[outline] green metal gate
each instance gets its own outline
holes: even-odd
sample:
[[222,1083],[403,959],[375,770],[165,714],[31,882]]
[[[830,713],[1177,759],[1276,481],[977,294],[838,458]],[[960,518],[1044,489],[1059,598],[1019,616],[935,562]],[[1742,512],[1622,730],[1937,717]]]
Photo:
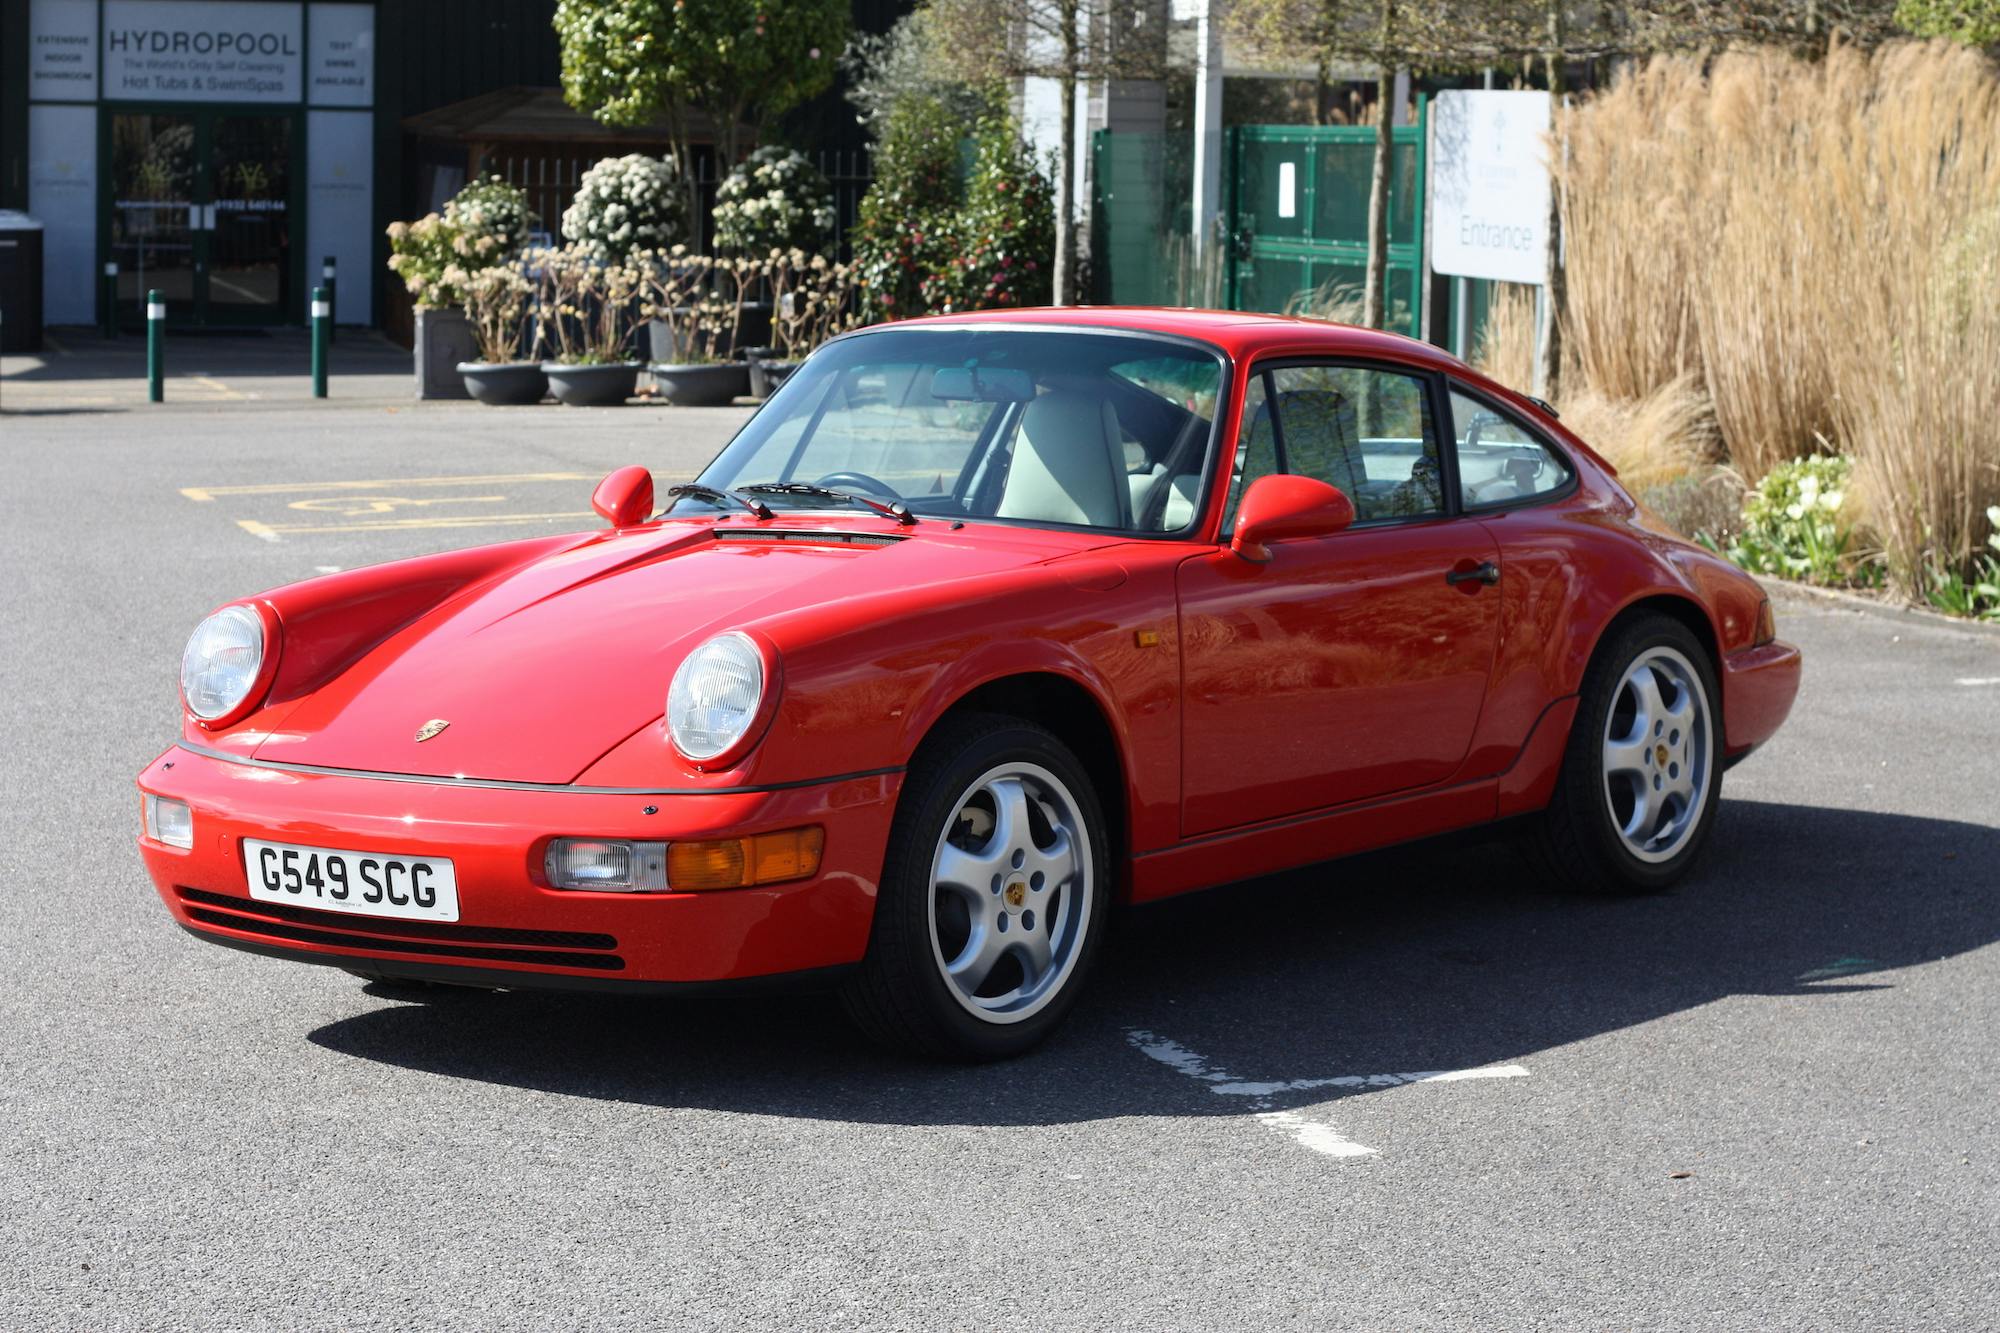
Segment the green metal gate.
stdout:
[[[1228,131],[1228,210],[1231,246],[1224,291],[1230,308],[1307,314],[1358,321],[1367,261],[1367,214],[1377,128],[1370,126],[1241,126]],[[1421,337],[1422,230],[1428,98],[1419,97],[1417,124],[1394,128],[1389,199],[1389,239],[1385,323],[1388,328]]]

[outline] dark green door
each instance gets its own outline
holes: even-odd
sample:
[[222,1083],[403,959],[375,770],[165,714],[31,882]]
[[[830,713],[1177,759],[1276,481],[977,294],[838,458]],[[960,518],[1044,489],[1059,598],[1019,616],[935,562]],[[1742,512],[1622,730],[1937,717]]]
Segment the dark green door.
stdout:
[[270,325],[300,320],[299,179],[300,118],[296,112],[255,109],[159,107],[106,110],[106,259],[118,264],[117,318],[126,327],[142,324],[145,293],[157,289],[165,295],[170,325]]
[[[1230,130],[1229,171],[1232,255],[1226,271],[1226,294],[1231,308],[1307,314],[1358,321],[1367,260],[1367,207],[1377,130],[1370,126],[1246,126]],[[1389,328],[1418,337],[1421,325],[1422,226],[1427,99],[1419,99],[1418,124],[1393,129],[1386,322]]]

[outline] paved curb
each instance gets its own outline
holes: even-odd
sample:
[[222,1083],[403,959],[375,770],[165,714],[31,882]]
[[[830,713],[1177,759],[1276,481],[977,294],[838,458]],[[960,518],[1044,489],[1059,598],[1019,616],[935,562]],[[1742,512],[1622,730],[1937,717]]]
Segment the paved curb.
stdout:
[[1894,603],[1852,592],[1757,575],[1757,580],[1768,592],[1779,597],[1790,596],[1833,603],[1848,609],[1882,618],[1901,620],[1927,627],[1964,631],[1976,636],[1984,636],[2000,642],[2000,623],[1976,621],[1950,616],[1925,608]]

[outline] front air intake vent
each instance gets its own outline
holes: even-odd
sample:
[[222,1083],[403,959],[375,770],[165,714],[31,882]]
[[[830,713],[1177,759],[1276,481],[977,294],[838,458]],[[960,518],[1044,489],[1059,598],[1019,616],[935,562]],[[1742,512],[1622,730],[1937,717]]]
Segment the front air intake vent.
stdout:
[[719,529],[713,534],[718,542],[761,543],[788,543],[830,546],[876,547],[897,543],[907,539],[896,535],[805,530]]
[[622,971],[624,960],[610,951],[618,946],[615,937],[597,932],[543,931],[369,917],[276,904],[176,885],[175,890],[188,917],[195,922],[278,941],[398,953],[427,958],[490,961],[596,971]]

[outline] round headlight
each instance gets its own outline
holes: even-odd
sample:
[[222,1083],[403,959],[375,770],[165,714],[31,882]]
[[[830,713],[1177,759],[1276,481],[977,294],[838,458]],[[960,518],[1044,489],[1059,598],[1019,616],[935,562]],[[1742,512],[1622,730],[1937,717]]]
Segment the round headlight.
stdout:
[[738,744],[756,719],[766,686],[763,656],[747,636],[733,631],[713,637],[691,652],[675,673],[667,698],[666,722],[673,744],[686,758],[699,762],[714,759]]
[[250,606],[228,606],[205,619],[192,634],[184,652],[181,673],[182,696],[190,712],[206,722],[227,715],[242,704],[259,677],[266,650],[263,621]]

